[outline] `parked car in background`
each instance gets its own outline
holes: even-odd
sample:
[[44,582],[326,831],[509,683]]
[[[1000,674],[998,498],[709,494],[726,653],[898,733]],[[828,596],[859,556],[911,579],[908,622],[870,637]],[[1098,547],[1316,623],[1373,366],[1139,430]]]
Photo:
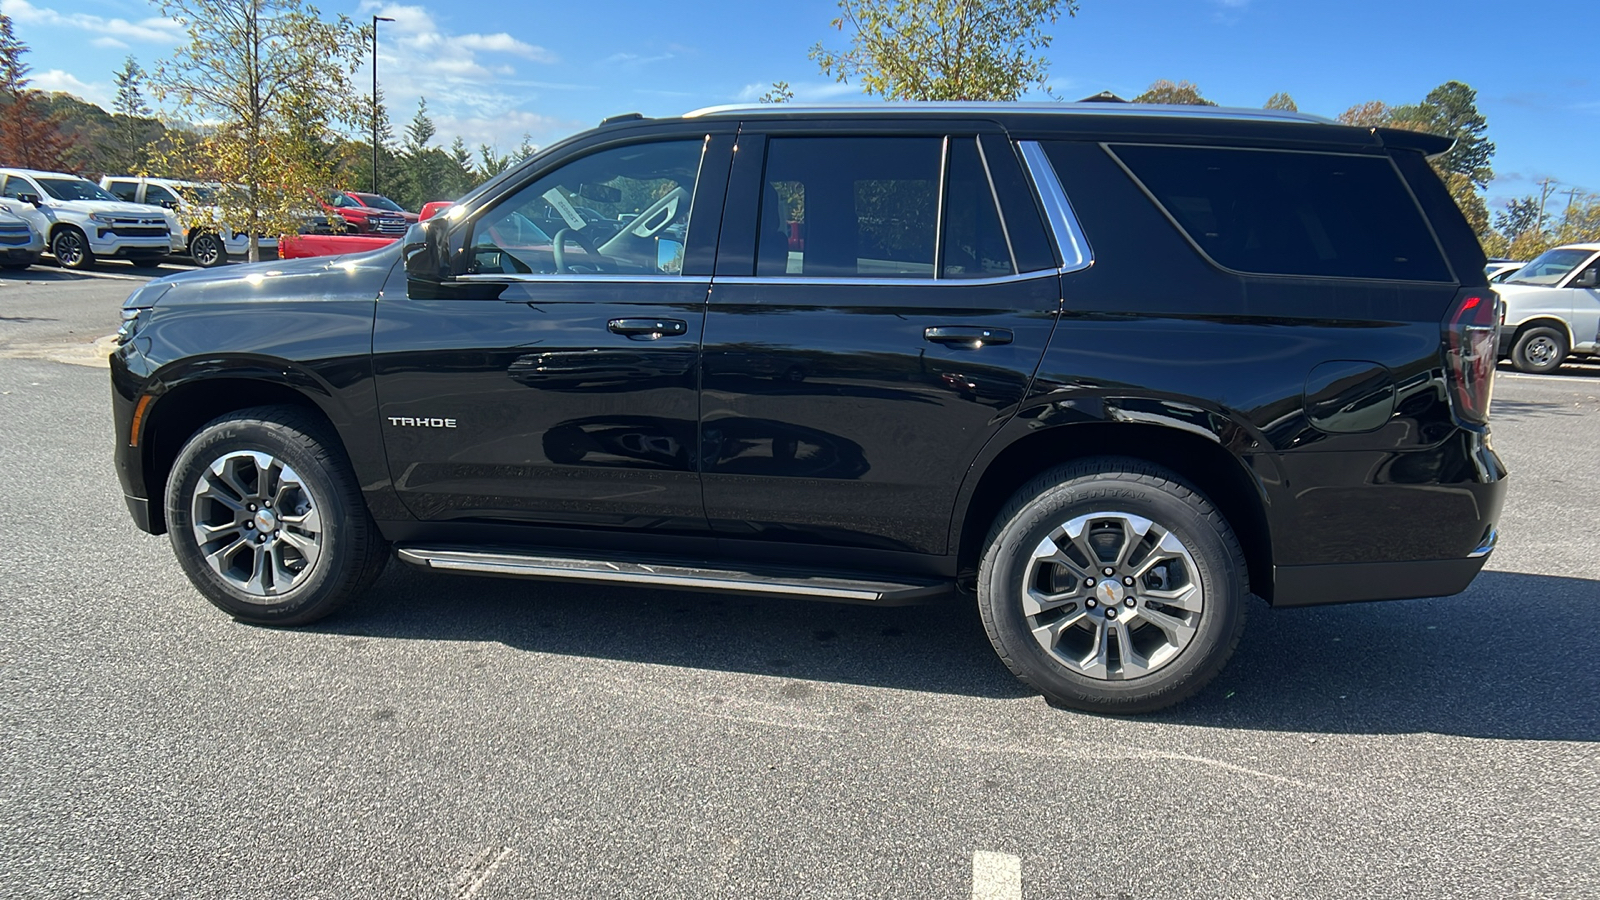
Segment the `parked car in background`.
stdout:
[[24,218],[0,206],[0,270],[23,270],[36,263],[45,247],[44,236]]
[[388,235],[396,238],[404,234],[409,226],[419,220],[417,214],[409,212],[387,198],[376,194],[341,191],[336,191],[318,199],[325,212],[342,217],[353,233]]
[[1504,281],[1519,269],[1525,265],[1526,261],[1496,260],[1490,260],[1485,267],[1485,273],[1490,283],[1499,283]]
[[[223,189],[221,184],[135,176],[108,176],[101,179],[100,186],[125,201],[158,206],[178,214],[176,234],[182,237],[182,249],[173,251],[186,254],[199,266],[208,268],[226,263],[230,259],[248,257],[249,236],[225,226],[216,195]],[[275,250],[276,238],[263,236],[258,244],[263,251]]]
[[1569,244],[1547,251],[1518,269],[1494,288],[1503,300],[1503,317],[1499,335],[1499,355],[1520,371],[1531,373],[1552,372],[1570,357],[1600,355],[1600,243]]
[[175,214],[161,207],[125,202],[90,181],[74,175],[13,168],[0,168],[0,205],[23,218],[44,235],[49,251],[64,269],[87,269],[101,258],[120,258],[140,267],[156,267],[176,248],[182,249],[182,235],[174,236]]

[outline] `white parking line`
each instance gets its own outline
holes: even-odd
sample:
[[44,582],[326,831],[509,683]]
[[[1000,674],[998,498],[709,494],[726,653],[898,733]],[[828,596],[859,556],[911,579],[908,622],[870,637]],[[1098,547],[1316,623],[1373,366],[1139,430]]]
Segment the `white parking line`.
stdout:
[[1516,380],[1543,380],[1564,383],[1577,386],[1594,386],[1594,381],[1584,379],[1590,373],[1567,375],[1556,375],[1498,371],[1495,378],[1508,378]]
[[458,873],[452,883],[451,900],[470,900],[477,895],[487,881],[513,851],[510,847],[498,846],[489,846],[478,853],[471,862]]
[[973,858],[973,900],[1021,900],[1021,861],[1019,857],[1008,854],[986,851],[975,851]]

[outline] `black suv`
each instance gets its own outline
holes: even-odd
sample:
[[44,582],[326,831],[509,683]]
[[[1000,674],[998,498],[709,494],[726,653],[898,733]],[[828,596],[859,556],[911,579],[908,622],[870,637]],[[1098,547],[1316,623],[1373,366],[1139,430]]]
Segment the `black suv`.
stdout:
[[624,116],[544,150],[380,252],[168,276],[133,293],[112,365],[119,474],[137,525],[170,536],[179,562],[204,596],[237,619],[274,626],[310,623],[368,587],[390,556],[433,570],[890,604],[961,590],[974,596],[995,648],[1014,673],[1058,703],[1104,712],[1150,711],[1194,693],[1221,668],[1239,638],[1252,593],[1277,607],[1452,594],[1468,586],[1494,545],[1506,478],[1487,428],[1498,307],[1476,239],[1427,161],[1447,139],[1273,112],[1127,106],[910,104],[859,108],[715,108],[665,120]]

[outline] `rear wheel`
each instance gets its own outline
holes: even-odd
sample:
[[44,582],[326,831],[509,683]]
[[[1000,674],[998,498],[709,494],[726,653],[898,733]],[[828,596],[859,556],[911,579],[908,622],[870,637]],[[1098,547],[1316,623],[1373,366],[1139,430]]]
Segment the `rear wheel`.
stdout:
[[171,544],[188,578],[210,602],[239,620],[266,625],[301,625],[322,618],[367,589],[383,568],[388,552],[368,512],[344,454],[319,421],[293,407],[262,407],[235,412],[212,421],[191,438],[174,464],[165,499]]
[[1133,458],[1098,458],[1051,469],[1020,489],[998,518],[979,571],[978,604],[992,644],[1012,672],[1059,705],[1101,713],[1140,713],[1168,706],[1195,694],[1221,670],[1243,632],[1247,591],[1243,556],[1233,530],[1207,499],[1172,472]]
[[1534,374],[1548,373],[1558,369],[1570,352],[1566,336],[1560,329],[1548,326],[1538,326],[1527,330],[1518,337],[1512,351],[1511,357],[1513,365],[1519,371]]
[[64,268],[74,270],[83,270],[93,267],[95,260],[87,239],[83,232],[74,227],[67,226],[59,229],[51,240],[51,251],[58,264]]

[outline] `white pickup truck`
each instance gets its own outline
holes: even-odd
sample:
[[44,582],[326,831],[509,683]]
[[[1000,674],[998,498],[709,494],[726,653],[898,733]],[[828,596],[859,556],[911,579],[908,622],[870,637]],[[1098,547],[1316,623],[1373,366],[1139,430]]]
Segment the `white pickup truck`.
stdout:
[[178,223],[175,214],[162,208],[123,202],[88,180],[73,175],[12,168],[0,168],[0,206],[24,219],[44,236],[49,250],[60,266],[70,269],[92,268],[98,258],[123,258],[140,267],[157,267],[171,252],[182,250],[182,234],[174,235]]
[[1509,359],[1517,370],[1534,374],[1553,371],[1571,356],[1592,356],[1600,354],[1600,243],[1582,243],[1553,248],[1535,258],[1494,288],[1504,302],[1504,314],[1499,334],[1500,357]]
[[[186,252],[198,266],[208,268],[224,264],[231,258],[238,259],[248,256],[249,235],[229,229],[223,222],[223,215],[214,200],[222,185],[172,179],[132,176],[108,176],[101,179],[100,186],[125,201],[158,206],[177,212],[183,224],[173,233],[182,239],[183,250],[178,250],[179,242],[174,242],[175,252]],[[263,237],[259,243],[261,251],[276,250],[276,238]]]

